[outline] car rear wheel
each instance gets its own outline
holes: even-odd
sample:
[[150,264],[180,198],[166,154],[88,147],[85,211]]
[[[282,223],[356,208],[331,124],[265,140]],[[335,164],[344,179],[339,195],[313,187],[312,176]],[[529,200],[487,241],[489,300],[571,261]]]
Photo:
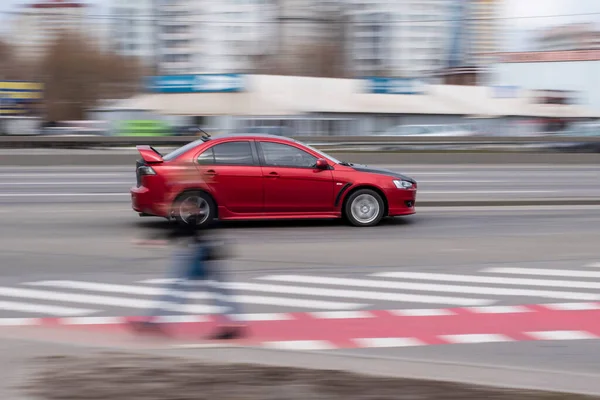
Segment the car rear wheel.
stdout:
[[345,216],[349,223],[355,226],[363,227],[368,226],[374,226],[378,224],[384,216],[385,208],[383,200],[378,193],[370,189],[361,189],[351,194],[348,198],[345,204]]
[[215,219],[217,210],[216,205],[211,197],[206,193],[199,191],[192,191],[181,194],[174,203],[172,214],[176,221],[181,224],[187,224],[190,216],[194,213],[198,211],[203,214],[199,223],[201,226],[205,226],[211,223]]

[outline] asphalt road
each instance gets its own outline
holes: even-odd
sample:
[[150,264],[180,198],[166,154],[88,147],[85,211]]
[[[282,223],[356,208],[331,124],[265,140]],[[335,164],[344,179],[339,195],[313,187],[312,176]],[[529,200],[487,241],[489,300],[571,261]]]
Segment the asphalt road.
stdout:
[[[405,173],[419,181],[418,201],[439,203],[473,201],[509,201],[528,200],[547,201],[590,200],[595,201],[600,198],[600,166],[594,165],[570,166],[465,166],[439,165],[431,166],[407,165],[384,165],[389,169]],[[135,183],[134,166],[82,167],[0,167],[0,204],[98,203],[127,204],[130,199],[128,190]]]
[[[395,320],[396,328],[422,341],[422,346],[384,336],[364,347],[341,346],[327,353],[419,360],[589,374],[590,382],[597,382],[600,369],[596,356],[600,347],[600,310],[600,206],[421,208],[415,216],[385,221],[381,226],[367,229],[350,228],[339,221],[246,223],[225,224],[218,234],[230,239],[234,258],[227,265],[230,283],[246,314],[263,319],[304,312],[330,320],[328,327],[349,334],[390,330],[390,320],[383,320],[383,311],[418,319]],[[95,196],[95,189],[111,193],[128,188],[133,174],[124,167],[76,170],[56,167],[45,169],[1,169],[0,212],[0,324],[9,324],[14,318],[47,317],[102,317],[140,315],[152,304],[170,262],[169,249],[132,247],[131,239],[167,228],[161,219],[139,217],[129,209],[128,196]],[[503,189],[506,179],[593,196],[599,175],[597,167],[464,168],[419,166],[399,169],[420,179],[422,191],[448,191],[454,185]],[[206,314],[216,310],[202,292],[188,307],[175,310],[185,315]],[[437,343],[428,336],[446,328],[454,343]],[[311,320],[301,320],[294,333],[307,332],[318,326]],[[538,339],[526,338],[523,330],[538,331]],[[373,320],[353,319],[357,314],[367,312]],[[92,179],[113,183],[91,186],[86,184]],[[27,193],[55,193],[43,198]],[[452,316],[435,315],[451,309]],[[81,193],[75,200],[68,192]],[[516,340],[503,341],[508,335]]]

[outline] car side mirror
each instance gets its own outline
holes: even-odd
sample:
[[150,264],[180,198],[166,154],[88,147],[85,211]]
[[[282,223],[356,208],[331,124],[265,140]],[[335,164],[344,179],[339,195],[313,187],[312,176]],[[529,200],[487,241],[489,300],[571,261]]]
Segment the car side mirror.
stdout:
[[329,165],[325,159],[318,159],[316,162],[316,168],[320,170],[324,170],[329,168]]

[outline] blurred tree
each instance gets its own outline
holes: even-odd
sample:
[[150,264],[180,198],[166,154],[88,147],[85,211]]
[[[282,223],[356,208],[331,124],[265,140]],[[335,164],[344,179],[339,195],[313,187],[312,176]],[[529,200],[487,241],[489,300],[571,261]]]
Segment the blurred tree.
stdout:
[[0,79],[7,80],[29,80],[33,72],[33,65],[18,58],[14,47],[10,44],[0,40]]
[[102,51],[83,35],[72,32],[63,32],[49,47],[45,57],[41,61],[38,72],[41,79],[45,86],[45,97],[47,120],[54,121],[83,119],[86,110],[93,107],[102,99],[119,99],[132,96],[138,91],[143,73],[141,66],[135,59],[108,52]]

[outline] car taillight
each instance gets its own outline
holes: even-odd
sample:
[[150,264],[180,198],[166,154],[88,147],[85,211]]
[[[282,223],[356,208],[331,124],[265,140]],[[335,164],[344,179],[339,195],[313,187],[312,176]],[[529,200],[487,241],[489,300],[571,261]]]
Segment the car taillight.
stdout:
[[140,162],[137,163],[136,174],[137,187],[141,187],[142,185],[142,178],[143,176],[152,175],[156,175],[156,173],[151,167]]
[[150,166],[144,165],[139,167],[138,168],[138,172],[140,176],[151,175],[156,175],[156,173]]

